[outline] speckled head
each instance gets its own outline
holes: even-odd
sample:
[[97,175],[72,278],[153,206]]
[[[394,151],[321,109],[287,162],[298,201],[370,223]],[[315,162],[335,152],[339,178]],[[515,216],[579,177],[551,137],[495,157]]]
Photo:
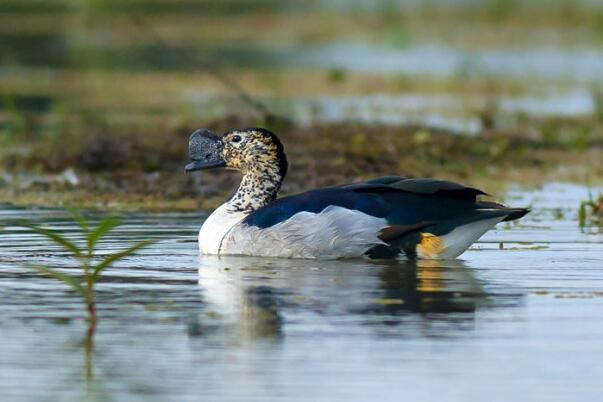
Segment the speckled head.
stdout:
[[196,130],[191,136],[189,142],[189,149],[190,163],[185,167],[185,171],[192,171],[220,167],[224,167],[241,171],[244,174],[259,171],[265,171],[279,175],[281,179],[285,176],[288,165],[282,144],[276,135],[268,130],[261,128],[234,129],[226,133],[220,138],[207,129]]
[[276,197],[287,171],[288,165],[282,144],[275,134],[265,129],[259,128],[234,129],[219,137],[205,129],[199,129],[191,135],[189,142],[190,163],[185,167],[185,172],[211,168],[224,167],[240,171],[243,175],[239,188],[227,203],[228,212],[250,212],[262,207],[273,201]]
[[259,169],[263,170],[268,167],[273,167],[280,176],[284,177],[288,166],[286,157],[282,144],[276,135],[268,130],[260,128],[248,128],[246,129],[238,129],[227,132],[222,138],[224,146],[223,153],[224,160],[228,168],[239,170],[244,173],[251,172]]

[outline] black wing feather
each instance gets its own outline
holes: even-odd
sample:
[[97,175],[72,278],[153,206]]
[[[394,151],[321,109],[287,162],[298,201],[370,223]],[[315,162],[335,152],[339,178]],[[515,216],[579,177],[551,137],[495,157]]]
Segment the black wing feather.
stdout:
[[521,209],[509,209],[499,204],[491,203],[477,202],[476,197],[485,193],[480,190],[443,180],[402,178],[397,176],[389,176],[375,179],[362,183],[356,183],[313,190],[299,194],[279,199],[249,215],[243,222],[263,228],[272,226],[288,219],[299,212],[305,211],[317,213],[332,205],[360,211],[376,217],[383,218],[391,225],[414,225],[426,222],[432,222],[444,230],[448,231],[459,225],[496,216],[504,216],[508,220],[523,216],[528,211]]

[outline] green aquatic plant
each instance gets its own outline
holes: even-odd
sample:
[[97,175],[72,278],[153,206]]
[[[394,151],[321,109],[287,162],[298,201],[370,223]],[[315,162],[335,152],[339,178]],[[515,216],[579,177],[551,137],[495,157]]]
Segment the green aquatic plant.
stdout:
[[[603,122],[603,87],[601,86],[595,86],[593,89],[593,97],[595,108],[595,116],[599,121]],[[601,25],[603,31],[603,20],[602,18]]]
[[601,194],[597,197],[594,197],[589,191],[589,197],[587,200],[583,200],[580,204],[578,212],[578,219],[580,227],[584,227],[588,225],[598,225],[603,223],[603,194]]
[[34,270],[43,275],[68,285],[74,292],[80,296],[86,306],[88,327],[86,341],[86,367],[87,376],[91,378],[91,354],[93,350],[93,340],[97,322],[95,294],[95,285],[99,281],[104,270],[116,262],[129,256],[141,249],[153,243],[153,241],[149,240],[138,242],[123,250],[105,256],[101,259],[97,259],[95,251],[99,242],[120,225],[120,221],[115,217],[108,217],[102,220],[96,227],[92,227],[88,221],[79,212],[71,211],[71,215],[81,231],[85,240],[85,246],[82,247],[56,231],[28,223],[19,223],[19,226],[27,228],[37,234],[42,236],[68,251],[79,263],[81,270],[81,276],[66,274],[48,266],[36,264],[28,264],[27,267]]
[[70,212],[85,238],[85,247],[81,247],[55,231],[31,224],[23,223],[21,225],[57,244],[69,252],[80,262],[82,277],[65,274],[46,266],[33,264],[27,265],[42,274],[50,277],[68,285],[83,299],[88,311],[88,322],[96,323],[96,312],[94,294],[94,287],[100,278],[103,271],[114,263],[132,254],[138,250],[151,244],[149,240],[136,243],[124,250],[106,256],[95,264],[95,247],[108,233],[120,225],[119,219],[112,217],[105,218],[94,229],[83,216],[76,212]]

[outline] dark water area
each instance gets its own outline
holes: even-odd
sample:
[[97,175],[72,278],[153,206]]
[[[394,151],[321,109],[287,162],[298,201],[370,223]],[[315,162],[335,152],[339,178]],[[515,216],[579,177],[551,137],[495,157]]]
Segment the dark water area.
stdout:
[[13,110],[19,110],[20,112],[43,113],[48,112],[52,107],[53,101],[52,97],[41,95],[23,95],[8,93],[0,93],[0,99],[4,99],[4,102],[0,102],[0,111]]
[[[92,6],[97,12],[114,13],[129,11],[143,12],[150,14],[164,14],[177,13],[200,12],[220,15],[225,14],[229,15],[272,10],[279,5],[279,1],[273,0],[258,0],[251,2],[238,0],[220,1],[222,2],[187,0],[167,1],[131,1],[127,2],[112,0],[92,4]],[[0,12],[19,14],[43,14],[62,13],[77,10],[77,4],[68,0],[28,0],[24,1],[16,0],[6,0],[0,6]],[[288,8],[293,8],[296,3],[288,1]]]
[[6,66],[14,66],[34,68],[55,68],[84,70],[119,70],[135,72],[146,71],[182,71],[203,70],[206,65],[252,68],[269,66],[273,68],[284,64],[283,60],[291,56],[293,52],[271,51],[266,49],[235,45],[216,48],[210,47],[201,49],[193,46],[173,46],[167,47],[160,44],[149,44],[124,47],[114,46],[83,46],[69,40],[69,34],[19,34],[5,33],[0,35],[0,63]]
[[[85,381],[83,341],[85,332],[84,311],[77,298],[63,286],[25,270],[21,265],[39,262],[73,273],[77,266],[62,250],[10,224],[0,235],[0,384],[3,401],[109,401],[284,400],[288,401],[379,400],[517,400],[540,401],[596,400],[600,394],[603,318],[603,232],[597,227],[578,228],[576,208],[589,191],[579,186],[556,184],[534,191],[512,191],[507,197],[512,204],[533,206],[533,212],[516,225],[500,225],[456,261],[390,262],[362,260],[322,261],[198,256],[196,235],[206,213],[127,214],[123,224],[101,248],[101,254],[115,251],[138,239],[160,239],[158,243],[106,271],[98,288],[99,321],[91,380]],[[48,225],[77,240],[76,230],[63,211],[51,209],[17,209],[5,205],[0,210],[1,222],[24,218]]]
[[3,33],[0,37],[0,62],[4,65],[13,65],[39,67],[53,67],[66,66],[70,57],[70,51],[66,37],[60,34],[32,34],[10,33]]

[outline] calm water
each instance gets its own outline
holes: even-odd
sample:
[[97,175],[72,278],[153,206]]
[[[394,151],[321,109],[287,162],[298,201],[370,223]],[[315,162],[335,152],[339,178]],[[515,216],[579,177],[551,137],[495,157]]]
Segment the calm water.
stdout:
[[[164,240],[107,271],[99,288],[100,319],[94,363],[94,380],[85,381],[82,342],[85,330],[81,304],[65,287],[18,267],[33,260],[69,270],[76,266],[61,250],[15,227],[8,227],[0,236],[0,401],[120,401],[273,400],[294,401],[379,400],[464,401],[469,400],[592,401],[600,398],[603,373],[603,232],[596,228],[578,229],[576,205],[587,195],[584,188],[567,185],[551,185],[534,192],[513,191],[507,198],[515,205],[532,205],[535,211],[518,225],[503,226],[487,235],[458,261],[411,264],[363,261],[316,261],[197,257],[196,233],[204,214],[140,214],[124,216],[125,223],[101,251],[111,252],[137,239],[156,238]],[[20,210],[5,206],[0,209],[0,219],[29,218],[75,236],[75,229],[60,210]]]

